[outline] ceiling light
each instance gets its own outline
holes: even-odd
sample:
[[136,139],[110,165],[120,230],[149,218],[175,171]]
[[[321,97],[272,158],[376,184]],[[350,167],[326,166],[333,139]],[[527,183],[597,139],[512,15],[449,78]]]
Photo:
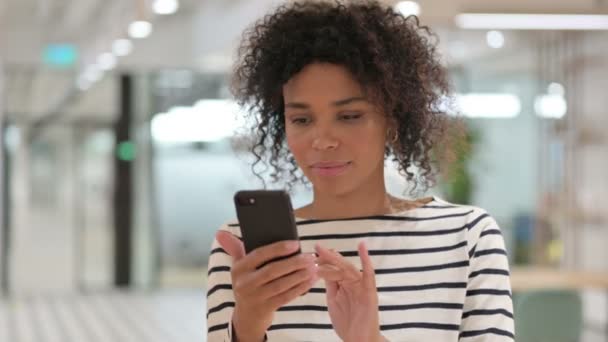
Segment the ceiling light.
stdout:
[[128,39],[118,39],[113,42],[112,47],[113,54],[119,57],[125,56],[131,53],[133,46],[132,42]]
[[456,16],[455,21],[458,27],[466,29],[501,29],[524,30],[608,30],[608,15],[586,15],[564,14],[518,14],[464,13]]
[[503,93],[467,93],[469,94],[456,95],[456,104],[458,109],[462,112],[464,116],[472,118],[513,118],[518,116],[521,110],[521,101],[516,95]]
[[132,38],[138,39],[145,38],[150,35],[150,34],[152,30],[152,26],[150,22],[144,21],[134,21],[129,25],[128,30],[129,36]]
[[93,83],[89,80],[87,78],[85,75],[82,75],[77,78],[76,85],[79,90],[84,91],[88,90],[92,84]]
[[84,76],[90,83],[94,83],[100,80],[103,75],[103,72],[97,65],[93,64],[87,67],[84,72]]
[[419,16],[420,12],[420,6],[417,2],[413,1],[400,1],[394,7],[396,11],[400,13],[404,16],[407,17],[411,15]]
[[551,82],[547,88],[547,93],[551,95],[555,95],[564,96],[565,94],[565,89],[563,85],[559,83],[555,82]]
[[113,69],[116,65],[117,63],[116,56],[111,53],[104,53],[99,56],[97,60],[97,64],[98,64],[100,69],[106,71]]
[[163,15],[168,15],[173,14],[178,10],[179,6],[179,4],[177,0],[155,0],[153,4],[153,9],[156,14]]
[[194,106],[188,107],[176,107],[172,108],[166,113],[161,113],[154,116],[151,125],[151,130],[154,141],[163,143],[215,142],[234,135],[236,130],[243,126],[243,119],[245,115],[237,103],[231,100],[215,99],[204,99],[196,102]]
[[486,33],[486,39],[488,46],[489,46],[496,49],[501,48],[504,46],[505,40],[504,35],[499,31],[493,30]]
[[557,119],[564,117],[567,112],[567,103],[564,97],[560,95],[552,94],[547,95],[542,95],[535,98],[534,108],[536,113],[539,117]]

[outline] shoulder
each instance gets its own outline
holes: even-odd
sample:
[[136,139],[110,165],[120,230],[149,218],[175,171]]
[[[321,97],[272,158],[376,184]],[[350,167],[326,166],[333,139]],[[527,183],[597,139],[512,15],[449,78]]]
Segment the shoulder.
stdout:
[[226,221],[216,230],[219,231],[226,231],[232,234],[240,237],[241,235],[239,224],[238,220],[235,218]]
[[486,209],[473,205],[466,205],[451,203],[445,200],[436,197],[435,200],[426,207],[430,210],[436,209],[435,213],[442,213],[449,215],[450,212],[462,214],[463,225],[467,238],[469,246],[475,246],[480,238],[488,234],[495,235],[501,235],[501,231],[499,226],[495,219]]
[[418,208],[419,210],[419,215],[424,216],[439,217],[448,219],[449,218],[459,218],[467,224],[473,225],[479,220],[486,218],[490,216],[486,210],[477,206],[452,203],[438,197],[434,196],[432,201]]
[[445,213],[443,214],[458,213],[462,213],[464,218],[473,224],[476,220],[480,220],[486,218],[492,218],[488,211],[480,207],[473,205],[458,204],[450,202],[438,197],[433,197],[433,201],[422,207],[428,211],[436,214]]
[[[209,257],[209,268],[220,265],[220,269],[231,264],[231,259],[227,253],[220,244],[218,240],[214,236],[211,246]],[[240,238],[241,237],[240,230],[238,226],[238,220],[234,219],[225,222],[218,228],[216,232],[225,231],[230,233]]]

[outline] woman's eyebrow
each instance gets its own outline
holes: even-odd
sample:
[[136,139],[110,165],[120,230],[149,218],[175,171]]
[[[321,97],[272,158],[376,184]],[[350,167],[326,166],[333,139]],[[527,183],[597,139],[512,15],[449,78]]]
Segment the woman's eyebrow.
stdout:
[[291,103],[287,103],[283,106],[286,108],[305,109],[307,109],[311,107],[307,104],[305,103],[293,102],[289,102]]
[[341,106],[349,104],[355,102],[361,102],[359,101],[367,102],[367,100],[365,97],[359,96],[355,96],[357,97],[352,97],[336,101],[335,100],[332,104],[335,106]]
[[[367,102],[367,98],[360,96],[355,96],[357,97],[352,97],[335,101],[332,102],[332,105],[337,107],[338,106],[342,106],[355,102],[361,102],[359,101]],[[310,107],[309,105],[305,103],[295,102],[289,102],[284,105],[285,108],[304,109],[309,109]]]

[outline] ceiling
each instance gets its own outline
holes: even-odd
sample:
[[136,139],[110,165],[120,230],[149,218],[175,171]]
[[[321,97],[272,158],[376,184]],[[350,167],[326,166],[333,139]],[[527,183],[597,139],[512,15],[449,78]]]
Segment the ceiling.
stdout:
[[[54,70],[43,67],[41,61],[42,48],[49,43],[66,42],[77,45],[80,55],[81,68],[95,59],[99,53],[107,50],[113,40],[124,36],[128,23],[137,18],[146,18],[152,21],[155,29],[149,38],[135,42],[133,54],[120,60],[116,73],[125,70],[140,72],[168,68],[186,68],[200,70],[212,60],[219,61],[220,69],[228,66],[239,34],[246,25],[281,0],[180,0],[180,11],[170,16],[154,16],[149,8],[150,0],[0,0],[0,60],[4,65],[4,101],[6,109],[13,120],[34,121],[57,112],[65,113],[68,118],[112,121],[116,111],[117,83],[110,73],[86,92],[77,91],[74,83],[80,69]],[[589,13],[608,13],[608,0],[492,0],[426,0],[420,2],[422,8],[421,21],[437,30],[441,38],[440,49],[449,61],[455,64],[486,59],[508,60],[510,67],[526,68],[526,59],[521,59],[520,65],[514,64],[517,58],[488,48],[485,43],[484,32],[456,30],[453,23],[453,16],[461,12]],[[517,52],[522,47],[529,47],[531,34],[506,32],[508,51]],[[388,5],[397,2],[385,0]]]

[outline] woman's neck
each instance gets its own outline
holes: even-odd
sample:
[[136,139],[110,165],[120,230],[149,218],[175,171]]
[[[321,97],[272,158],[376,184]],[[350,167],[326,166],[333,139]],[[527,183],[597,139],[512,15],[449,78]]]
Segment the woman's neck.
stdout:
[[402,199],[392,196],[385,191],[383,196],[372,196],[366,193],[362,196],[354,196],[351,194],[340,196],[316,196],[312,203],[295,211],[295,216],[299,218],[308,219],[316,219],[321,220],[384,215],[397,213],[423,206],[432,201],[434,197],[428,197],[415,200],[408,200]]
[[373,180],[349,192],[341,194],[336,194],[316,188],[314,188],[313,202],[302,208],[295,211],[296,217],[312,219],[333,219],[370,216],[390,214],[421,205],[415,201],[408,201],[391,196],[387,193],[384,180],[384,176],[381,172],[378,177],[372,177]]
[[383,187],[380,191],[371,192],[355,191],[350,193],[338,195],[320,193],[315,191],[313,202],[307,208],[306,214],[311,218],[318,219],[346,218],[351,217],[379,215],[389,213],[391,208],[391,198]]

